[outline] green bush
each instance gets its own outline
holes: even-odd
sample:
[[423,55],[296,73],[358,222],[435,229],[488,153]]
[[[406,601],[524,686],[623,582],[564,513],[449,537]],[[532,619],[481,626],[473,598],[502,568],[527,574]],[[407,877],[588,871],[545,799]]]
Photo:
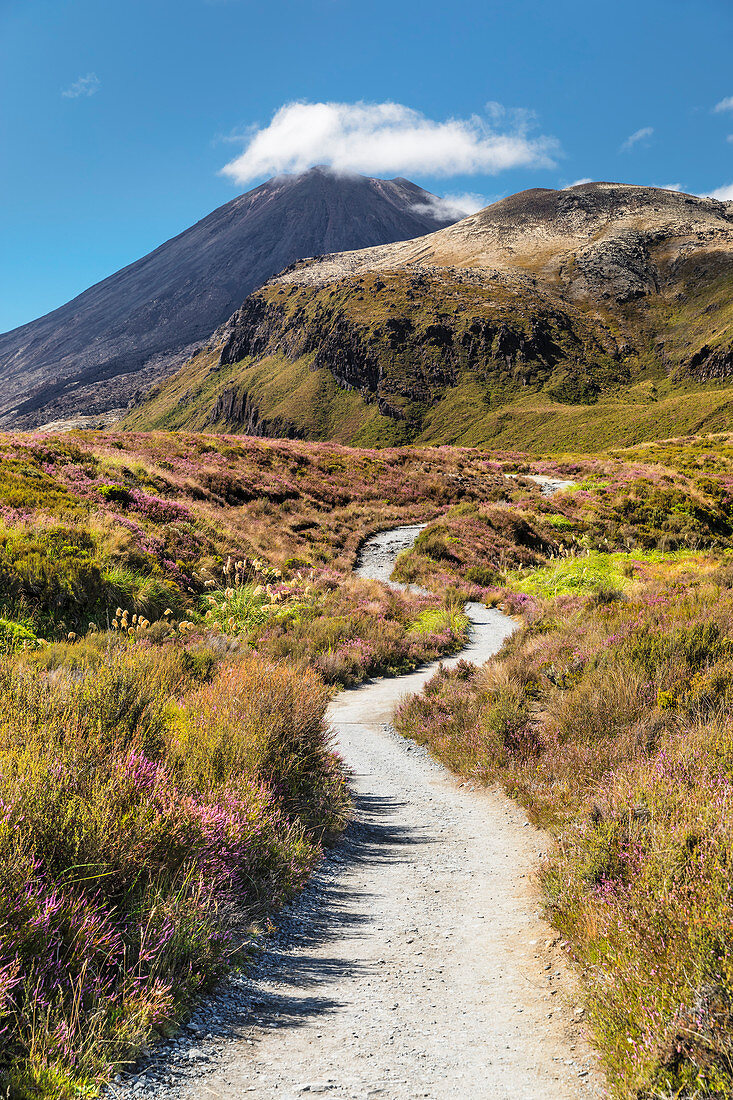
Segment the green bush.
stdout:
[[38,639],[36,634],[30,626],[24,623],[10,621],[0,617],[0,653],[11,652],[21,648],[38,645]]
[[26,529],[0,531],[0,589],[4,594],[7,608],[20,618],[29,615],[42,629],[62,620],[75,625],[88,619],[99,607],[103,593],[102,573],[96,560],[94,539],[87,532],[73,528],[57,526],[38,532]]
[[124,485],[114,484],[104,485],[99,488],[99,492],[103,499],[109,502],[123,505],[127,505],[132,498],[130,491]]
[[505,581],[501,573],[491,567],[483,565],[470,566],[466,571],[465,578],[467,582],[478,585],[481,587],[492,587],[500,585]]
[[455,561],[456,558],[449,545],[450,536],[446,528],[440,527],[433,527],[420,533],[417,537],[414,544],[414,550],[436,561],[445,562]]

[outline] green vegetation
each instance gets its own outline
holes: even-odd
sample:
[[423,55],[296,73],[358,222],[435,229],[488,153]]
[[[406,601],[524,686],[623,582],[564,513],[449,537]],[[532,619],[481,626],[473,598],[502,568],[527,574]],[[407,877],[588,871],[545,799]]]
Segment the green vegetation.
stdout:
[[[154,1035],[173,1030],[203,988],[243,954],[243,935],[300,886],[349,811],[344,780],[322,720],[329,687],[405,671],[459,647],[465,634],[464,596],[482,598],[524,618],[525,626],[496,665],[442,674],[400,713],[401,729],[428,744],[451,766],[486,783],[499,777],[562,842],[546,883],[551,911],[584,974],[596,1033],[619,1096],[665,1096],[664,1089],[724,1087],[729,997],[726,864],[728,724],[733,662],[733,447],[728,439],[682,440],[593,458],[564,455],[553,460],[462,448],[366,449],[209,435],[109,433],[5,437],[0,444],[0,907],[0,1011],[3,1015],[0,1073],[11,1098],[89,1095]],[[395,592],[351,574],[359,542],[375,530],[407,522],[428,522],[413,548],[398,562],[398,576],[431,588],[435,596]],[[549,499],[527,475],[548,475],[573,484]],[[688,1010],[701,1022],[694,1040]]]
[[[365,273],[320,286],[275,283],[259,290],[248,303],[241,324],[244,351],[239,361],[219,363],[222,347],[200,354],[126,417],[128,428],[231,428],[357,445],[390,446],[402,443],[480,445],[534,452],[589,452],[689,433],[729,430],[733,425],[730,358],[733,341],[730,254],[699,251],[668,271],[659,291],[624,305],[557,295],[557,285],[538,277],[530,297],[523,283],[492,279],[485,282],[420,271]],[[256,355],[247,351],[249,330],[257,333]],[[659,255],[655,262],[666,272],[668,257]]]
[[512,590],[549,598],[572,592],[586,594],[606,588],[623,591],[629,583],[629,578],[624,572],[624,567],[633,577],[633,568],[629,563],[629,554],[607,554],[594,552],[578,557],[567,558],[533,570],[525,575],[521,573],[510,573],[507,578],[507,584]]
[[439,673],[397,716],[400,732],[426,744],[452,768],[485,784],[497,779],[528,808],[533,819],[558,836],[555,860],[544,876],[548,909],[583,977],[592,1024],[615,1094],[621,1097],[728,1096],[732,1087],[730,1054],[733,984],[729,863],[733,761],[730,709],[733,701],[733,573],[709,556],[627,556],[633,579],[623,572],[624,592],[575,587],[522,604],[526,625],[508,642],[500,658],[480,670],[467,665]]
[[96,1093],[96,1086],[147,1043],[151,1032],[171,1029],[196,995],[240,955],[245,930],[300,887],[317,859],[323,837],[342,827],[348,803],[344,779],[329,746],[323,721],[326,693],[315,675],[248,656],[220,667],[216,652],[173,638],[163,645],[97,633],[84,642],[3,659],[0,665],[0,1010],[3,1020],[0,1059],[3,1085],[10,1097],[70,1097]]
[[[344,775],[329,747],[323,717],[329,683],[355,682],[372,673],[401,670],[459,645],[465,624],[430,597],[396,596],[366,582],[344,581],[360,539],[376,524],[416,518],[468,490],[454,482],[456,456],[383,454],[200,437],[91,435],[73,437],[5,437],[0,445],[0,938],[0,1084],[11,1099],[91,1095],[156,1035],[174,1030],[202,989],[243,956],[248,938],[274,908],[302,886],[325,842],[341,828],[349,808]],[[485,457],[471,456],[467,484],[476,491],[489,475]]]
[[[548,910],[583,978],[590,1020],[615,1096],[625,1099],[732,1095],[733,949],[729,867],[733,794],[731,707],[733,703],[733,608],[731,458],[721,440],[717,477],[710,477],[712,445],[691,439],[617,454],[627,459],[665,458],[670,465],[613,468],[614,459],[575,466],[575,485],[547,501],[516,495],[513,503],[459,504],[430,526],[400,564],[401,574],[457,586],[520,617],[523,624],[496,660],[480,669],[464,663],[439,674],[398,710],[396,728],[429,748],[456,772],[482,783],[501,782],[558,841],[553,863],[543,874]],[[495,518],[497,509],[511,511],[514,561]],[[516,556],[530,548],[542,561],[517,563]]]
[[[406,420],[385,414],[356,388],[341,387],[326,366],[313,369],[312,354],[293,363],[275,355],[214,369],[209,356],[185,366],[185,376],[177,375],[127,416],[123,424],[133,430],[170,429],[203,430],[211,425],[220,393],[225,389],[249,399],[257,414],[257,430],[267,434],[292,434],[305,439],[330,440],[355,446],[374,446],[455,444],[520,450],[527,453],[572,452],[594,454],[605,449],[691,433],[733,429],[733,392],[727,381],[698,382],[683,375],[625,385],[616,384],[601,387],[590,402],[559,400],[559,390],[507,386],[488,392],[484,377],[474,370],[460,371],[451,387],[437,386],[409,406],[416,419]],[[248,423],[222,415],[214,420],[215,430],[248,430]]]
[[547,565],[529,570],[508,573],[505,584],[512,591],[551,598],[571,593],[586,595],[603,590],[612,590],[623,594],[633,583],[633,579],[644,572],[647,566],[663,563],[668,570],[675,565],[683,566],[689,561],[695,562],[700,556],[693,551],[666,552],[656,550],[607,553],[591,551],[553,561]]
[[329,748],[323,717],[330,684],[357,683],[367,675],[402,671],[460,646],[466,619],[436,597],[402,595],[350,576],[358,541],[376,527],[423,518],[500,480],[498,466],[479,453],[375,452],[204,436],[81,434],[68,437],[5,436],[0,447],[0,1084],[11,1100],[92,1095],[156,1035],[173,1031],[203,989],[246,954],[246,944],[272,911],[303,884],[326,843],[347,819],[348,799],[340,763]]
[[[223,584],[227,559],[264,560],[281,571],[283,584],[297,571],[323,585],[326,571],[349,572],[360,540],[377,527],[420,519],[465,496],[478,495],[497,474],[485,455],[430,451],[357,451],[292,443],[161,434],[145,436],[77,433],[72,437],[6,437],[0,446],[0,617],[29,631],[25,641],[50,641],[109,627],[118,606],[155,624],[168,608],[176,619],[198,617],[202,595]],[[330,599],[334,615],[338,595]]]

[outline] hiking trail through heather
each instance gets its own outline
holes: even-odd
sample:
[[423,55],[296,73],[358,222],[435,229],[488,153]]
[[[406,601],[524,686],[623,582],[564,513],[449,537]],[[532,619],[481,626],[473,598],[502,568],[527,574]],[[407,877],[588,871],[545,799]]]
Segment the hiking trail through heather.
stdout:
[[[529,825],[522,810],[498,791],[485,791],[455,778],[420,747],[396,735],[389,725],[394,706],[405,694],[420,690],[437,666],[432,665],[407,676],[371,682],[339,693],[328,707],[337,747],[351,773],[356,815],[343,840],[331,851],[301,896],[279,915],[277,933],[265,940],[259,960],[247,976],[235,976],[200,1006],[184,1034],[157,1051],[146,1067],[111,1091],[116,1096],[282,1100],[319,1094],[339,1100],[418,1100],[572,1100],[603,1095],[593,1056],[582,1036],[583,1013],[556,934],[541,915],[536,871],[549,845],[546,836]],[[470,603],[471,640],[461,654],[443,662],[447,666],[463,658],[480,664],[495,653],[516,625],[499,611]],[[387,582],[397,553],[412,544],[420,527],[406,527],[376,535],[364,544],[357,573]]]

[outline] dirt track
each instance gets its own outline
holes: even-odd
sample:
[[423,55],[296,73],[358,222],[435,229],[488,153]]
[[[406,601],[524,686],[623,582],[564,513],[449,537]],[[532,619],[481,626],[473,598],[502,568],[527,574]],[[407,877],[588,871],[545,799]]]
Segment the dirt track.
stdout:
[[[480,1100],[567,1100],[601,1095],[590,1052],[581,1037],[582,1017],[553,931],[541,917],[534,874],[545,849],[545,837],[528,824],[521,810],[499,792],[476,791],[458,782],[422,750],[395,735],[389,725],[393,705],[406,693],[418,690],[434,670],[426,669],[395,680],[382,680],[337,695],[329,710],[339,749],[352,772],[357,815],[345,838],[285,917],[252,975],[234,980],[197,1013],[188,1037],[138,1085],[137,1095],[269,1099],[323,1094],[341,1100],[381,1096],[387,1100]],[[460,656],[480,663],[496,652],[514,624],[499,612],[469,604],[473,627],[471,644]],[[379,535],[364,548],[359,573],[384,579],[398,549],[410,544],[418,527]]]

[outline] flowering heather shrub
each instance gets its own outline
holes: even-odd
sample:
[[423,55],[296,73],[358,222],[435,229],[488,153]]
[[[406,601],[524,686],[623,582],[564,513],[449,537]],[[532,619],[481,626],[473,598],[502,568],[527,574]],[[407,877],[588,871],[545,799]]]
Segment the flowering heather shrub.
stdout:
[[[286,561],[297,562],[296,570],[349,572],[361,539],[381,527],[442,516],[400,564],[402,578],[440,586],[461,583],[467,593],[481,594],[517,566],[530,566],[565,549],[723,545],[730,539],[730,497],[721,481],[620,458],[540,461],[507,452],[490,455],[467,448],[393,448],[380,451],[286,441],[164,433],[111,433],[6,436],[0,444],[0,514],[10,535],[0,556],[6,618],[27,620],[41,637],[56,638],[84,630],[90,621],[105,627],[109,611],[120,605],[153,621],[169,605],[179,616],[192,611],[208,587],[222,583],[221,567],[227,557],[260,558],[289,575]],[[576,488],[550,500],[522,475],[533,471],[575,480]],[[324,670],[353,667],[352,651],[324,659]],[[510,481],[503,471],[521,475]]]
[[[72,1097],[106,1079],[114,1066],[135,1053],[155,1030],[168,1029],[200,989],[222,972],[237,949],[244,923],[253,921],[301,887],[319,855],[321,837],[342,827],[347,801],[343,776],[324,729],[325,690],[314,674],[274,665],[253,655],[222,670],[209,685],[194,680],[203,666],[188,658],[182,642],[160,648],[143,641],[130,645],[109,637],[5,659],[0,669],[0,1075],[10,1096]],[[82,653],[72,669],[64,658]]]
[[394,577],[407,583],[432,584],[439,578],[454,582],[458,579],[481,585],[482,578],[476,570],[491,572],[490,584],[495,584],[507,570],[523,566],[537,565],[559,546],[554,537],[543,534],[538,524],[531,522],[518,511],[516,504],[466,503],[451,508],[442,519],[431,524],[418,536],[413,548],[400,555]]
[[193,610],[208,587],[222,583],[221,567],[229,555],[249,560],[258,557],[290,574],[285,562],[298,562],[293,571],[334,568],[341,576],[351,569],[360,540],[380,527],[427,518],[455,503],[508,495],[499,461],[465,448],[394,449],[379,451],[285,441],[156,433],[150,434],[76,433],[72,436],[5,436],[0,443],[0,584],[5,604],[0,611],[7,619],[27,621],[41,638],[56,639],[85,631],[90,621],[103,628],[118,604],[153,621],[169,605],[180,615]]
[[255,579],[265,571],[273,574],[272,582],[244,584],[205,596],[206,620],[221,632],[240,636],[255,644],[260,652],[308,663],[330,684],[355,685],[369,676],[407,671],[436,656],[456,650],[464,641],[468,622],[462,614],[441,606],[436,598],[398,596],[377,585],[354,581],[338,584],[326,572],[305,578],[299,573],[287,581],[259,565]]
[[437,673],[420,695],[405,701],[396,716],[399,731],[426,744],[451,767],[482,782],[501,781],[559,840],[556,857],[545,875],[548,909],[584,977],[590,1019],[615,1092],[618,1097],[729,1096],[733,1090],[733,900],[730,887],[730,853],[733,848],[733,593],[729,567],[716,567],[713,557],[657,556],[631,572],[624,598],[601,602],[591,594],[564,594],[537,604],[538,616],[508,641],[499,659],[481,669],[464,665]]
[[191,513],[186,507],[172,500],[165,499],[138,489],[132,489],[129,493],[130,506],[145,518],[156,524],[178,522],[190,522],[192,518]]
[[216,789],[225,775],[250,775],[278,795],[285,810],[306,825],[311,835],[323,836],[341,829],[347,804],[343,777],[337,758],[328,746],[323,721],[328,694],[321,680],[311,670],[295,670],[283,664],[270,664],[259,657],[249,656],[236,666],[223,671],[214,682],[189,695],[177,716],[168,751],[178,773],[205,789]]
[[502,475],[502,468],[517,466],[515,455],[492,455],[467,448],[398,448],[374,450],[276,440],[156,432],[118,434],[110,432],[52,436],[7,436],[0,448],[0,490],[4,464],[19,464],[29,470],[29,484],[37,487],[14,502],[58,517],[66,501],[80,518],[108,519],[116,527],[124,520],[138,525],[137,538],[146,539],[150,554],[158,555],[156,539],[164,539],[172,562],[182,557],[167,544],[170,524],[190,524],[207,544],[201,547],[199,564],[211,568],[209,557],[233,552],[264,557],[278,566],[294,556],[312,565],[327,561],[342,569],[350,567],[360,540],[379,527],[430,517],[461,501],[505,499],[514,491]]
[[[315,579],[310,599],[300,604],[295,613],[270,617],[255,636],[258,650],[276,659],[289,658],[309,664],[330,684],[354,685],[371,676],[400,674],[438,656],[453,652],[463,644],[468,622],[463,616],[443,610],[435,597],[393,592],[378,583],[351,578],[347,580],[330,578],[325,574]],[[428,608],[436,613],[428,623],[420,615]]]

